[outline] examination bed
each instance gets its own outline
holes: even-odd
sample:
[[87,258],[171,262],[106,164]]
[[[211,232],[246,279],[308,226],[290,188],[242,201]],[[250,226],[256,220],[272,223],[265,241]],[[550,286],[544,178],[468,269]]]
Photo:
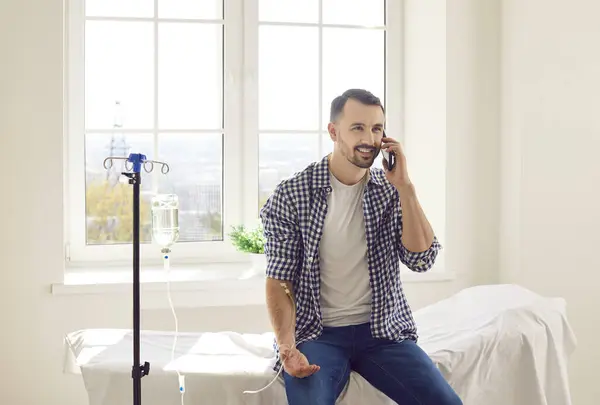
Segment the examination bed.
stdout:
[[[419,310],[414,313],[419,329],[419,344],[426,351],[461,397],[465,405],[571,405],[567,372],[567,362],[577,343],[567,319],[565,301],[560,298],[545,298],[516,285],[488,285],[465,289],[451,297]],[[208,333],[179,333],[174,363],[171,356],[174,333],[144,330],[141,334],[141,360],[151,362],[150,374],[142,379],[142,401],[144,405],[177,405],[181,403],[176,369],[185,376],[186,390],[184,400],[186,405],[286,405],[283,382],[279,379],[267,389],[257,394],[243,394],[244,390],[259,390],[275,377],[271,367],[274,361],[271,333],[257,334],[243,334],[232,332]],[[91,405],[132,405],[132,330],[88,329],[73,332],[66,336],[66,371],[81,373]],[[352,373],[350,381],[337,403],[341,405],[391,405],[395,403],[373,388],[356,373]]]

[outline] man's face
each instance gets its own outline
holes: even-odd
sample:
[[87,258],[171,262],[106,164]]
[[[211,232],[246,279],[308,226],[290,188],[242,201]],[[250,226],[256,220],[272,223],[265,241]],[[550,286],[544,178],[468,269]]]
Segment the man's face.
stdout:
[[[381,107],[374,105],[366,105],[355,100],[351,99],[346,102],[343,112],[336,123],[332,123],[329,128],[331,137],[335,141],[334,153],[344,156],[350,163],[360,168],[370,168],[379,154],[383,134],[384,122],[385,118]],[[332,130],[335,134],[331,134]]]

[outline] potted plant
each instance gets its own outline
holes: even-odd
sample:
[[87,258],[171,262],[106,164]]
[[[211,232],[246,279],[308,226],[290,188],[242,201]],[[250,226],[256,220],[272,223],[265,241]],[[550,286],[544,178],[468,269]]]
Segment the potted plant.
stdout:
[[248,229],[243,225],[233,226],[229,235],[234,246],[237,250],[246,254],[250,257],[253,272],[258,273],[256,272],[264,273],[266,270],[266,258],[264,254],[264,250],[265,238],[264,238],[262,226],[259,226],[253,229]]

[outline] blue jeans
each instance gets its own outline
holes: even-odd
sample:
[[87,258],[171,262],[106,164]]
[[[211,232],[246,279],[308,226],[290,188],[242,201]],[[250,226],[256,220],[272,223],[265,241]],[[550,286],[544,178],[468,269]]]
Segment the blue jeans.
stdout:
[[355,371],[368,381],[371,385],[400,405],[462,405],[462,401],[447,382],[426,353],[412,340],[396,342],[373,338],[371,334],[369,324],[343,327],[326,327],[319,339],[300,344],[298,348],[307,358],[310,363],[320,366],[320,370],[307,378],[295,378],[284,372],[284,378],[286,394],[289,405],[335,405],[337,399],[349,380],[351,370]]

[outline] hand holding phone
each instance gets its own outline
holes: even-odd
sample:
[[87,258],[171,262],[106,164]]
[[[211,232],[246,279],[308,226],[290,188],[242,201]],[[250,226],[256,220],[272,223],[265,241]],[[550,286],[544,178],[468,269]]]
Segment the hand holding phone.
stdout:
[[389,152],[382,150],[382,153],[385,160],[387,164],[387,170],[391,172],[394,168],[395,164],[395,156],[394,152]]
[[[387,170],[391,172],[394,168],[396,161],[396,157],[394,152],[389,152],[382,149],[382,154],[387,164]],[[385,130],[383,133],[383,137],[386,137]]]

